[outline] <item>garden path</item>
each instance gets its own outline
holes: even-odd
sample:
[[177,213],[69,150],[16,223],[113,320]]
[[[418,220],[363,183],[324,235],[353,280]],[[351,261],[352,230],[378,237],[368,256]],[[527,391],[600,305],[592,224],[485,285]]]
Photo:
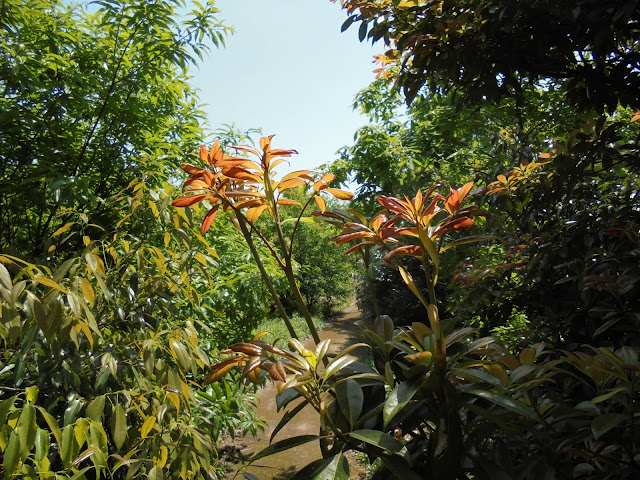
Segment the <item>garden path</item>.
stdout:
[[[275,399],[276,391],[274,382],[267,382],[266,386],[258,392],[259,401],[257,414],[267,420],[265,432],[256,437],[237,438],[233,444],[234,458],[227,462],[228,472],[224,478],[230,480],[234,478],[245,480],[243,473],[251,473],[260,480],[287,480],[304,466],[321,457],[319,445],[314,441],[274,455],[266,457],[247,467],[242,468],[250,456],[268,446],[271,433],[282,417],[285,411],[277,412]],[[323,330],[319,332],[320,340],[331,339],[330,353],[335,353],[357,341],[353,333],[354,325],[362,316],[352,301],[351,305],[326,322]],[[308,405],[275,436],[275,441],[295,436],[308,434],[317,435],[319,426],[317,413]],[[355,458],[349,458],[351,474],[351,478],[362,478],[361,468]],[[314,348],[313,340],[308,340],[305,345],[308,349]]]

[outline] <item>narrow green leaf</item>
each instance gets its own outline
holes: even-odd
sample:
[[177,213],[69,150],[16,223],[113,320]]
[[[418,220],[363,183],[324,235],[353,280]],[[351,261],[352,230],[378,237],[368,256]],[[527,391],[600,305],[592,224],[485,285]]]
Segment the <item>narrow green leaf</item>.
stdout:
[[69,466],[73,452],[73,444],[75,440],[74,433],[73,425],[67,425],[62,431],[62,441],[60,447],[60,451],[63,464],[65,468]]
[[346,355],[339,358],[337,357],[332,360],[327,366],[324,373],[322,378],[323,382],[339,371],[341,369],[348,365],[357,361],[358,359],[357,357],[350,355]]
[[34,444],[37,431],[37,426],[35,416],[36,411],[34,406],[28,403],[27,403],[22,410],[18,423],[17,433],[20,438],[21,449],[23,453],[30,451]]
[[11,478],[18,464],[20,457],[20,440],[16,432],[12,431],[10,435],[8,443],[4,453],[3,463],[4,475],[6,479]]
[[42,429],[38,429],[36,435],[35,444],[36,450],[35,459],[39,462],[48,455],[49,448],[50,444],[49,437],[49,433]]
[[260,451],[250,458],[250,461],[253,462],[261,458],[281,452],[312,441],[318,440],[323,437],[316,435],[301,435],[282,440],[272,444]]
[[535,421],[542,421],[538,415],[533,409],[519,401],[509,397],[491,392],[492,391],[477,389],[468,389],[467,393],[483,398],[525,417]]
[[269,442],[271,443],[278,432],[310,402],[307,400],[305,400],[291,410],[286,412],[285,413],[271,434]]
[[602,395],[596,397],[591,400],[591,403],[596,404],[606,400],[619,393],[628,391],[628,387],[617,387]]
[[112,433],[114,442],[118,450],[121,448],[125,441],[127,436],[127,427],[126,414],[122,406],[118,404],[115,406],[114,413],[114,419],[112,423]]
[[398,412],[402,410],[413,397],[417,391],[417,389],[405,381],[396,386],[387,399],[383,411],[383,421],[384,429],[386,429],[388,425]]
[[620,414],[616,414],[606,414],[595,418],[591,425],[591,429],[595,439],[597,440],[603,435],[607,432],[621,423],[629,419],[629,415]]
[[55,439],[56,439],[56,443],[61,444],[62,442],[62,437],[61,433],[60,428],[56,419],[43,408],[39,406],[36,407],[46,422]]

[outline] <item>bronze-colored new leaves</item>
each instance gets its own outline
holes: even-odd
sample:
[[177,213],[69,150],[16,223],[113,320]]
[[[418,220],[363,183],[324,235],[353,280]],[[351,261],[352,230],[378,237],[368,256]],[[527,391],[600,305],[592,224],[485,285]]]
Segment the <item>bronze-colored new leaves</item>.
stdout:
[[328,183],[334,179],[333,175],[326,175],[314,183],[311,170],[301,170],[287,174],[279,181],[275,180],[276,173],[275,168],[298,151],[291,149],[271,149],[272,136],[260,138],[260,150],[247,146],[232,146],[234,150],[250,154],[249,158],[225,155],[220,147],[220,141],[215,142],[209,150],[203,145],[198,156],[208,167],[202,168],[185,163],[180,167],[191,176],[184,184],[185,195],[173,201],[172,206],[185,207],[207,200],[212,206],[204,218],[201,230],[203,234],[208,230],[221,207],[225,210],[243,211],[248,222],[255,222],[264,211],[275,217],[277,205],[300,205],[300,203],[284,197],[283,193],[291,189],[313,184],[312,196],[321,212],[326,209],[325,201],[318,193],[324,191],[339,199],[347,200],[353,197],[352,193],[328,187]]
[[[438,251],[448,248],[443,246],[442,237],[448,232],[467,229],[475,224],[473,217],[487,215],[474,205],[463,207],[474,183],[468,183],[458,189],[450,189],[450,193],[445,197],[436,191],[439,185],[434,185],[424,195],[420,189],[412,199],[405,197],[403,199],[381,195],[378,199],[379,203],[388,209],[388,213],[380,213],[369,220],[354,210],[350,215],[345,212],[327,212],[322,215],[326,221],[343,227],[343,232],[332,240],[338,244],[359,241],[347,253],[357,250],[366,245],[380,245],[388,250],[384,260],[390,263],[396,255],[423,256],[426,252],[437,264]],[[415,237],[420,241],[416,244],[407,241],[403,236]],[[362,222],[349,221],[356,215]],[[459,240],[451,243],[462,243]]]

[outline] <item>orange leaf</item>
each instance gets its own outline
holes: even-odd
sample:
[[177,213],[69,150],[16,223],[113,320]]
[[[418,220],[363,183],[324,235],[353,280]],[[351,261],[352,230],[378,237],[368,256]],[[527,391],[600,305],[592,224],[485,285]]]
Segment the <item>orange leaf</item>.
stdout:
[[437,230],[433,236],[433,238],[440,236],[449,231],[456,230],[462,230],[470,227],[476,223],[473,220],[467,217],[462,217],[445,224]]
[[321,179],[322,182],[328,183],[334,180],[335,179],[335,175],[328,173],[329,174],[325,174]]
[[285,181],[283,181],[279,184],[277,188],[279,192],[282,192],[289,189],[294,188],[305,185],[309,182],[301,178],[293,178]]
[[360,238],[371,237],[372,235],[370,232],[366,231],[347,233],[339,235],[331,239],[333,241],[338,244],[346,243]]
[[278,205],[283,205],[287,206],[296,205],[300,206],[302,204],[301,203],[290,199],[284,198],[280,199],[277,202]]
[[256,207],[249,208],[246,213],[246,217],[249,222],[253,222],[258,219],[261,214],[268,208],[268,205],[264,204]]
[[422,247],[414,245],[406,245],[394,249],[388,253],[383,257],[383,260],[388,263],[391,263],[392,258],[398,255],[404,255],[419,256],[423,254],[423,250]]
[[205,216],[203,220],[203,222],[201,226],[201,234],[202,232],[203,236],[210,227],[217,214],[219,208],[219,204],[209,210]]
[[342,200],[349,200],[353,198],[354,194],[350,192],[342,190],[332,188],[328,188],[325,190],[336,198]]
[[283,183],[288,180],[296,178],[303,178],[309,180],[312,178],[308,175],[314,172],[311,170],[301,170],[299,171],[292,172],[284,176],[281,180],[282,184]]
[[177,207],[186,207],[192,205],[201,201],[209,197],[210,196],[206,194],[197,195],[187,196],[176,199],[172,202],[172,206]]
[[318,207],[323,214],[326,210],[326,204],[324,200],[321,196],[315,194],[314,199]]

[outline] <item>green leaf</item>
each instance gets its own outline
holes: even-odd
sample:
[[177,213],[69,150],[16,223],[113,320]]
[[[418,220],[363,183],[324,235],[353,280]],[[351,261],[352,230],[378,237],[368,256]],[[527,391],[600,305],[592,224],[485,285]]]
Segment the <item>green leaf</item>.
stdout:
[[26,398],[29,403],[34,404],[36,401],[38,396],[39,390],[37,386],[31,386],[26,388],[25,387]]
[[405,480],[423,480],[424,477],[415,473],[408,462],[403,458],[396,455],[392,456],[382,455],[381,458],[382,463],[394,474],[395,478]]
[[287,450],[309,442],[321,439],[324,437],[317,435],[301,435],[282,440],[272,444],[260,451],[250,458],[250,461],[253,462],[261,458]]
[[42,429],[38,429],[36,435],[35,444],[36,450],[35,459],[39,462],[48,455],[50,443],[49,436],[49,432]]
[[73,425],[67,425],[62,431],[62,439],[60,447],[60,452],[62,461],[65,468],[69,466],[73,454],[75,438],[74,433]]
[[0,285],[7,289],[11,289],[12,285],[11,277],[8,271],[0,261]]
[[395,387],[387,399],[384,406],[383,413],[383,421],[384,429],[386,429],[391,420],[395,417],[395,415],[401,411],[413,397],[416,393],[417,389],[406,381],[404,381]]
[[8,413],[13,406],[17,397],[18,396],[14,396],[3,400],[0,404],[0,429],[4,425]]
[[103,415],[105,403],[105,396],[101,395],[92,400],[89,404],[86,410],[86,416],[91,419],[95,421],[100,422]]
[[310,402],[306,399],[300,403],[293,409],[289,411],[285,412],[285,413],[271,434],[269,442],[271,443],[276,434],[296,415]]
[[330,457],[317,460],[309,464],[295,474],[290,480],[347,480],[350,478],[349,473],[349,466],[346,457],[341,453]]
[[621,423],[629,419],[629,415],[611,413],[613,414],[606,414],[595,418],[591,424],[591,429],[595,439],[597,440],[603,435],[607,432]]
[[492,391],[477,389],[470,389],[465,392],[483,398],[534,421],[541,421],[540,417],[533,409],[519,401],[509,397],[491,392]]
[[122,406],[118,404],[115,406],[114,413],[114,418],[112,424],[112,431],[113,439],[117,449],[119,450],[125,442],[127,435],[127,425],[126,414]]
[[4,453],[3,462],[4,475],[6,479],[11,478],[17,466],[20,459],[20,440],[16,432],[12,431],[10,435],[8,443]]
[[364,399],[364,395],[361,386],[354,380],[350,379],[345,382],[342,382],[336,386],[335,390],[340,407],[345,417],[349,422],[350,426],[353,427],[362,412]]
[[358,359],[357,357],[350,355],[346,355],[344,356],[335,358],[330,361],[326,368],[322,378],[323,382],[327,380],[341,369],[352,363],[356,362]]
[[628,391],[628,387],[618,387],[611,390],[605,394],[603,394],[592,399],[590,403],[596,404],[606,400],[619,393]]
[[348,433],[348,436],[354,439],[359,440],[387,451],[399,454],[404,454],[406,451],[404,444],[391,436],[379,430],[361,429],[363,430],[358,430]]
[[35,416],[36,411],[34,406],[28,403],[24,407],[19,418],[18,425],[16,430],[18,435],[20,438],[21,449],[23,454],[30,451],[34,444],[35,438],[37,431],[37,426]]
[[60,428],[56,419],[43,408],[39,406],[36,407],[45,420],[55,438],[57,443],[60,444],[62,443],[62,437],[61,433]]
[[68,406],[64,414],[64,425],[66,426],[74,423],[77,417],[83,406],[82,400],[75,398],[70,401]]

